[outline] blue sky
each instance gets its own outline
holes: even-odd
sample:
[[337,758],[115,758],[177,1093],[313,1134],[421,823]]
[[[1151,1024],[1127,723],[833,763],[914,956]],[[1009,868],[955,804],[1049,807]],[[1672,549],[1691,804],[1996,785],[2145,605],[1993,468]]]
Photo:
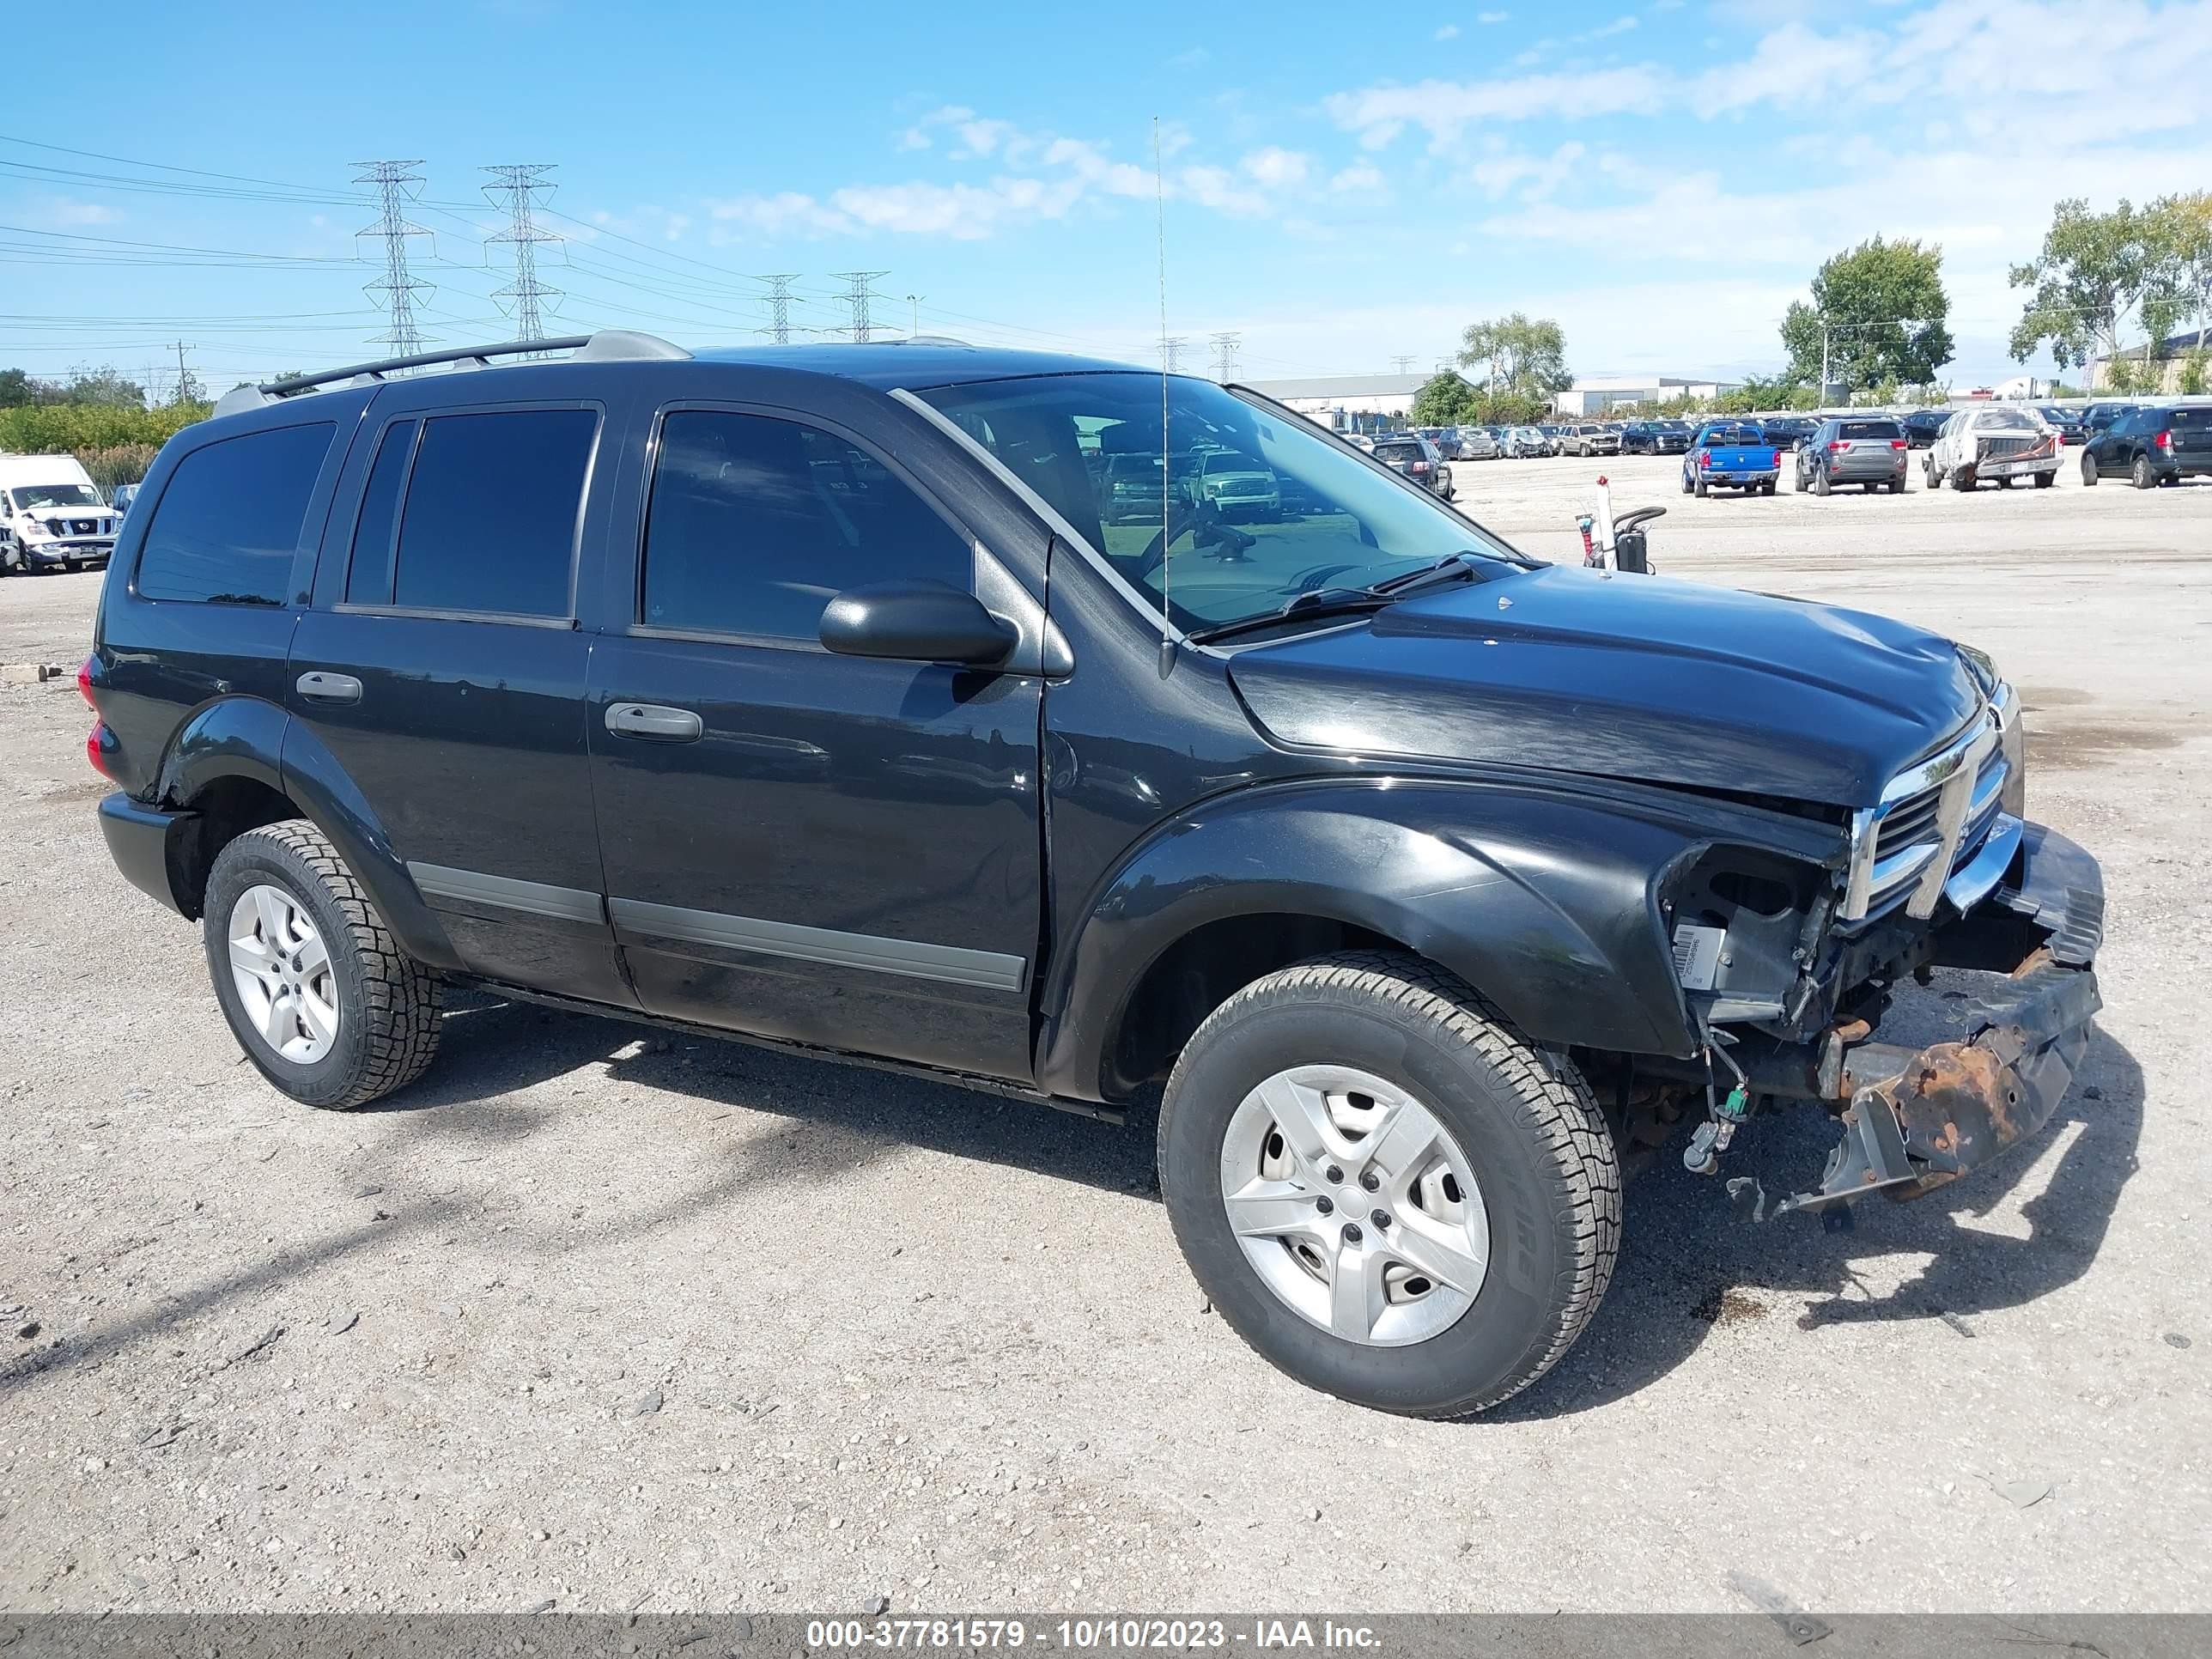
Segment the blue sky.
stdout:
[[1219,6],[596,6],[564,0],[455,0],[433,9],[118,3],[82,29],[61,7],[15,15],[0,134],[116,160],[0,141],[0,360],[54,374],[82,361],[138,371],[179,338],[210,382],[376,356],[359,160],[422,157],[417,273],[434,283],[422,327],[441,344],[504,337],[504,258],[478,168],[502,161],[555,164],[543,278],[558,289],[556,331],[628,324],[696,344],[747,338],[764,323],[760,273],[797,272],[794,324],[830,328],[846,320],[830,272],[877,269],[878,325],[1157,361],[1153,143],[1158,119],[1165,193],[1169,326],[1200,367],[1215,331],[1240,331],[1245,378],[1432,366],[1469,320],[1517,308],[1561,319],[1577,371],[1740,374],[1779,365],[1776,324],[1822,257],[1878,232],[1942,243],[1963,386],[2014,373],[2002,340],[2019,307],[2004,270],[2036,250],[2055,200],[2212,187],[2212,0],[1945,0],[1808,8],[1734,0]]

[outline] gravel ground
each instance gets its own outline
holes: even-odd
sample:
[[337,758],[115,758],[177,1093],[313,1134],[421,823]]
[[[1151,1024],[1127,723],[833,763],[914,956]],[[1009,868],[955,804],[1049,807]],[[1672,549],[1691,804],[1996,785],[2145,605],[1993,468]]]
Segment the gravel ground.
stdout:
[[[1733,1221],[1720,1185],[1662,1166],[1630,1188],[1621,1267],[1593,1329],[1550,1378],[1492,1417],[1455,1427],[1396,1421],[1302,1390],[1252,1357],[1200,1304],[1152,1188],[1150,1136],[933,1085],[514,1006],[460,1005],[431,1078],[381,1109],[331,1116],[291,1106],[240,1062],[208,990],[197,935],[115,876],[94,825],[83,708],[68,682],[0,691],[0,1097],[9,1115],[0,1252],[0,1607],[28,1609],[750,1609],[984,1608],[1739,1609],[1734,1572],[1823,1610],[2176,1609],[2212,1606],[2204,1112],[2206,708],[2212,706],[2212,487],[1993,491],[1813,499],[1681,498],[1673,460],[1462,464],[1463,507],[1534,550],[1566,556],[1591,476],[1611,471],[1619,502],[1664,501],[1653,551],[1663,571],[1889,610],[1990,647],[2030,708],[2033,809],[2103,858],[2112,903],[2100,1036],[2060,1121],[2010,1163],[1914,1206],[1871,1207],[1852,1235]],[[82,655],[98,577],[0,582],[0,662]],[[1778,1188],[1814,1170],[1831,1136],[1810,1116],[1757,1124],[1731,1159]],[[1942,984],[1899,1006],[1898,1031],[1941,1032],[1953,1006]]]

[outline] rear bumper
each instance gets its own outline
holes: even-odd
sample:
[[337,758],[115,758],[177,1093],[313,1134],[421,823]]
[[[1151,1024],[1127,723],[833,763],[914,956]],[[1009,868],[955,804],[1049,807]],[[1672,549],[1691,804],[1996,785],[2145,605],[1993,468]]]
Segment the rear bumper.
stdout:
[[193,813],[165,811],[143,805],[120,791],[106,796],[99,805],[100,824],[114,864],[129,882],[173,910],[180,910],[170,878],[170,850],[177,825],[197,816]]
[[2018,858],[1993,891],[1936,934],[1933,963],[2006,975],[1972,1010],[1966,1036],[1915,1049],[1872,1042],[1833,1041],[1820,1062],[1844,1106],[1842,1139],[1829,1157],[1818,1188],[1783,1200],[1769,1213],[1831,1208],[1881,1191],[1897,1200],[1918,1196],[1972,1171],[2038,1133],[2057,1110],[2087,1048],[2090,1021],[2102,1004],[2092,963],[2102,936],[2104,896],[2100,866],[2081,848],[2039,824],[2024,826]]

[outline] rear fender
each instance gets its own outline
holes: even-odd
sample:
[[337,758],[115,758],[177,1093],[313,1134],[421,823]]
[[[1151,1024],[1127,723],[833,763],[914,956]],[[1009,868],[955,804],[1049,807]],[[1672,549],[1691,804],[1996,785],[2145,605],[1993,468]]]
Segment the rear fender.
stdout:
[[1206,923],[1240,915],[1303,915],[1334,920],[1389,937],[1462,976],[1536,1042],[1684,1057],[1696,1049],[1660,908],[1668,878],[1717,841],[1739,841],[1816,860],[1830,852],[1835,832],[1692,797],[1627,786],[1365,780],[1256,787],[1200,806],[1156,830],[1109,874],[1070,934],[1042,989],[1039,1078],[1049,1091],[1086,1098],[1120,1098],[1141,1080],[1114,1075],[1119,1029],[1144,974],[1176,942]]
[[202,706],[179,727],[161,758],[153,799],[169,807],[186,808],[208,785],[222,778],[241,776],[283,791],[280,758],[289,714],[282,708],[262,698],[240,696],[222,698]]

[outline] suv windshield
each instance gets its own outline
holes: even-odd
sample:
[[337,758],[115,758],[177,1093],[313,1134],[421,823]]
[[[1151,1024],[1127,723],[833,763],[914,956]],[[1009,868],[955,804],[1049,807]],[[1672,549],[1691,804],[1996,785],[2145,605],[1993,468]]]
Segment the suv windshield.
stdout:
[[[1163,538],[1159,507],[1107,523],[1085,458],[1102,452],[1111,458],[1156,457],[1162,449],[1162,377],[1133,372],[1035,376],[945,386],[920,392],[1060,514],[1127,581],[1157,605],[1165,588],[1171,618],[1184,629],[1203,629],[1272,613],[1298,596],[1328,588],[1366,587],[1470,550],[1525,564],[1527,561],[1426,494],[1405,485],[1304,421],[1249,404],[1214,383],[1179,377],[1168,379],[1168,439],[1178,449],[1205,442],[1232,453],[1237,467],[1273,472],[1285,485],[1280,520],[1231,524],[1187,483],[1174,489],[1168,538]],[[1378,442],[1377,453],[1420,447],[1402,439]]]
[[95,492],[80,483],[17,487],[11,491],[15,509],[19,512],[58,507],[96,507],[103,504]]

